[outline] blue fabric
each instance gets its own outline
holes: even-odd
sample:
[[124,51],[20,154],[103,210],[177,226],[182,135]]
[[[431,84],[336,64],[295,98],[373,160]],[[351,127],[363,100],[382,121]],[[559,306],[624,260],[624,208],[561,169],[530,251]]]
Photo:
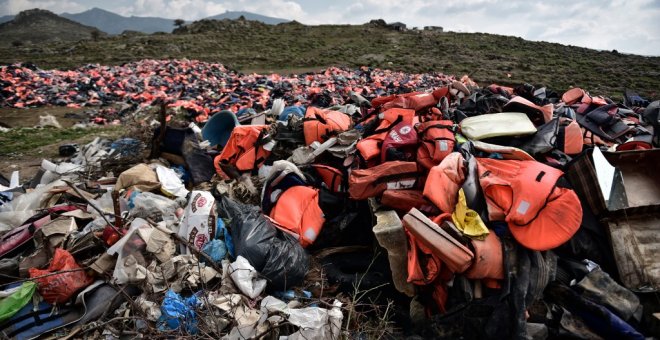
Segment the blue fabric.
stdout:
[[290,107],[285,107],[281,114],[279,115],[278,120],[281,121],[288,121],[288,120],[291,115],[295,115],[301,118],[304,117],[306,110],[307,109],[303,106],[288,106]]
[[254,109],[250,108],[243,108],[238,111],[236,115],[238,117],[240,117],[244,115],[251,115],[256,114],[256,111]]

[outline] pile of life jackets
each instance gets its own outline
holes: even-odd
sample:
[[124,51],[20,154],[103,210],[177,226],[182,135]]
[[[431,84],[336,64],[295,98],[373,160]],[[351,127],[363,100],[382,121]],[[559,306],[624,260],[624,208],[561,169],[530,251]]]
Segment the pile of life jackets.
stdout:
[[[495,292],[510,289],[512,265],[507,267],[507,250],[517,246],[530,254],[544,254],[567,243],[579,230],[583,221],[583,207],[565,172],[572,158],[580,156],[585,148],[607,147],[617,150],[654,148],[650,135],[639,113],[644,108],[612,104],[604,98],[592,97],[582,89],[573,89],[560,96],[546,88],[534,89],[531,85],[515,88],[493,85],[480,89],[468,77],[426,91],[374,97],[368,102],[366,90],[347,100],[345,105],[311,106],[291,106],[276,113],[278,126],[240,126],[233,133],[226,147],[216,159],[218,173],[226,177],[222,167],[233,166],[237,175],[248,173],[255,175],[259,167],[269,167],[261,197],[263,211],[283,230],[294,235],[304,248],[315,247],[330,229],[335,229],[338,216],[350,213],[350,203],[370,200],[397,212],[402,221],[408,244],[407,281],[428,294],[427,310],[443,313],[448,309],[449,283],[460,277]],[[275,149],[266,147],[266,140],[277,140],[277,132],[286,127],[289,134],[296,125],[305,143],[290,151],[288,160],[274,160]],[[302,161],[295,155],[299,152],[309,156]]]

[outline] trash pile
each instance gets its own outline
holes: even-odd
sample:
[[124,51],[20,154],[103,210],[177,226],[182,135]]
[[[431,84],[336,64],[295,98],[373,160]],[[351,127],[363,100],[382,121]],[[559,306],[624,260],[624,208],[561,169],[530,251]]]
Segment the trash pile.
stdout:
[[[333,68],[321,73],[286,77],[237,74],[220,65],[188,61],[144,61],[118,66],[87,66],[74,71],[44,71],[28,66],[4,66],[0,70],[6,106],[108,104],[118,102],[161,108],[151,119],[149,139],[96,140],[79,148],[66,148],[63,162],[44,161],[36,177],[21,183],[19,170],[0,180],[0,332],[9,338],[72,337],[196,336],[229,339],[328,339],[420,336],[451,339],[642,338],[660,335],[659,265],[657,228],[660,224],[660,139],[660,101],[651,102],[627,90],[621,103],[574,88],[562,93],[530,85],[480,87],[467,76],[413,75],[365,68],[350,70]],[[116,172],[103,162],[130,157],[131,166]],[[182,106],[190,110],[184,116],[172,113]]]

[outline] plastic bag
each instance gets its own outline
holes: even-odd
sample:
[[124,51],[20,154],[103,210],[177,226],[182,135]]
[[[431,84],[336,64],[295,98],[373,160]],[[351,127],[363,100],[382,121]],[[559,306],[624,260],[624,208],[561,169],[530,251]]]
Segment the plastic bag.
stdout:
[[227,249],[224,242],[222,240],[214,239],[205,244],[202,251],[208,255],[214,262],[219,263],[224,259],[227,253]]
[[163,301],[161,308],[162,315],[159,319],[159,330],[167,330],[165,329],[177,330],[183,327],[187,333],[193,335],[198,332],[197,324],[198,322],[195,310],[198,304],[198,300],[196,295],[192,295],[191,297],[184,299],[178,294],[171,290],[168,290]]
[[36,283],[29,281],[19,286],[0,293],[3,296],[0,300],[0,321],[3,321],[11,317],[26,305],[31,299],[36,289]]
[[148,192],[143,192],[135,196],[133,200],[134,207],[131,211],[131,216],[147,219],[151,219],[157,222],[161,221],[165,221],[169,227],[175,223],[178,219],[176,212],[179,207],[177,202],[160,195],[155,194]]
[[263,291],[266,287],[267,282],[263,279],[260,279],[258,274],[256,271],[244,257],[238,256],[237,260],[229,265],[228,270],[231,278],[242,293],[252,299],[257,298]]
[[271,282],[268,283],[276,290],[285,290],[302,282],[308,268],[308,255],[297,240],[292,236],[275,227],[272,221],[262,214],[259,207],[244,204],[234,201],[227,197],[222,196],[217,199],[218,214],[223,217],[230,218],[231,222],[229,225],[236,254],[247,259],[252,266]]
[[[92,283],[93,279],[87,275],[84,271],[74,271],[35,279],[39,292],[46,302],[53,304],[66,302],[78,291]],[[42,270],[35,268],[29,268],[29,277],[33,278],[60,271],[74,270],[81,268],[70,253],[63,249],[57,248],[50,265],[46,270]]]

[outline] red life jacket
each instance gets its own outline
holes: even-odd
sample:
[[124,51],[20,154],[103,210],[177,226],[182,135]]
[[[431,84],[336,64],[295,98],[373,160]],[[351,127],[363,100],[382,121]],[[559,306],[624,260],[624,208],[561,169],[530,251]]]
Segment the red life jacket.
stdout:
[[269,125],[244,125],[242,126],[236,126],[232,131],[230,138],[220,154],[214,160],[214,164],[216,171],[220,176],[225,177],[229,174],[221,168],[224,166],[233,166],[239,173],[255,170],[262,165],[271,152],[263,147],[271,141],[268,130]]
[[342,112],[319,108],[309,106],[305,115],[303,126],[305,141],[308,146],[315,141],[322,143],[334,136],[340,133],[348,130],[351,126],[352,121],[350,117]]
[[381,150],[381,162],[397,160],[408,161],[414,161],[418,147],[418,135],[411,123],[404,122],[400,122],[388,131],[382,143]]
[[453,152],[455,144],[455,133],[456,127],[451,120],[440,120],[438,121],[430,121],[417,125],[417,131],[422,141],[422,145],[417,150],[417,160],[424,168],[429,169],[438,164],[448,155]]
[[413,125],[413,118],[416,113],[413,110],[393,108],[379,114],[381,120],[377,128],[373,134],[359,141],[356,147],[358,151],[367,164],[372,164],[382,152],[382,144],[391,128],[392,128],[402,122]]

